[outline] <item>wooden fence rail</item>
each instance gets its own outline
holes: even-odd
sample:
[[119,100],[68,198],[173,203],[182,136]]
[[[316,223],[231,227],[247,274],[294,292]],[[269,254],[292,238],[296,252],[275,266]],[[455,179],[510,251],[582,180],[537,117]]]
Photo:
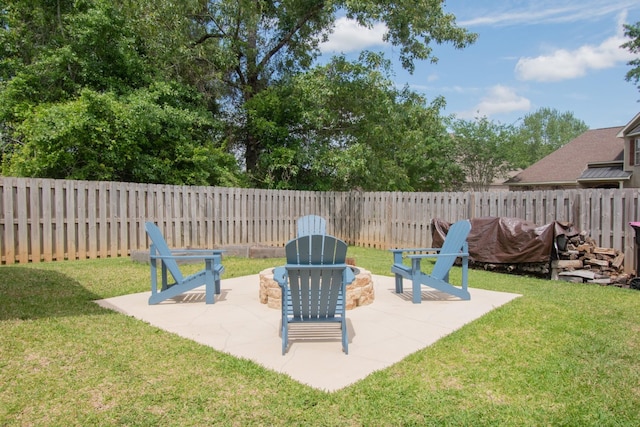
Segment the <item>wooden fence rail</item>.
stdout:
[[581,230],[588,231],[600,246],[618,249],[625,252],[625,270],[632,273],[635,268],[635,234],[627,222],[640,220],[638,189],[618,190],[603,189],[515,192],[482,192],[416,193],[390,192],[314,192],[164,185],[0,177],[0,260],[4,264],[126,256],[133,250],[148,249],[148,243],[144,228],[144,221],[157,222],[171,247],[209,248],[236,245],[258,245],[283,246],[294,235],[297,217],[314,213],[326,218],[328,231],[352,245],[387,249],[393,247],[431,247],[430,220],[436,217],[451,222],[461,219],[489,216],[517,217],[541,225],[557,220],[571,222]]

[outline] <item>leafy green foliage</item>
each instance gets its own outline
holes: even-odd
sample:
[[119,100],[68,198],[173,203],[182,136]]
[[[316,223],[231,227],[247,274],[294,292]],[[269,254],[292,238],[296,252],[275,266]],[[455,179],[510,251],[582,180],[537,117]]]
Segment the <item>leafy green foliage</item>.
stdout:
[[516,167],[525,168],[558,149],[589,129],[585,122],[578,119],[570,112],[562,113],[555,109],[549,108],[540,108],[540,109],[524,117],[521,124],[516,128],[510,151],[512,164]]
[[[454,17],[444,13],[441,2],[417,2],[291,0],[283,3],[245,0],[201,1],[197,0],[144,2],[96,0],[7,0],[0,9],[0,52],[0,137],[2,141],[2,165],[4,174],[61,178],[156,182],[187,184],[246,185],[245,176],[252,185],[271,188],[334,190],[437,190],[455,187],[462,176],[451,157],[450,143],[439,115],[443,99],[427,100],[406,89],[399,90],[391,83],[389,63],[380,55],[365,52],[359,62],[336,58],[325,66],[312,67],[319,53],[319,43],[332,31],[339,9],[366,27],[382,21],[388,28],[387,41],[399,48],[403,66],[412,72],[415,61],[434,60],[431,43],[450,43],[462,49],[477,37],[456,25]],[[246,171],[242,177],[238,171],[239,158]]]
[[182,104],[193,104],[198,95],[185,88],[158,83],[125,96],[118,96],[112,93],[100,93],[85,88],[77,99],[51,104],[41,104],[31,110],[17,127],[16,132],[25,143],[5,159],[5,174],[57,178],[202,185],[223,183],[231,185],[236,183],[233,176],[234,157],[204,142],[215,129],[215,124],[207,110],[184,109]]
[[[4,72],[0,94],[0,118],[4,125],[3,173],[24,176],[180,184],[241,185],[235,159],[214,141],[222,141],[222,126],[207,109],[203,97],[193,88],[170,79],[154,78],[162,75],[151,67],[144,54],[146,48],[136,32],[135,21],[127,20],[118,7],[110,2],[97,1],[59,2],[53,10],[49,2],[15,3],[4,15],[8,25],[3,34],[4,40],[21,41],[13,47],[27,46],[26,51],[7,49],[2,68]],[[33,21],[38,25],[25,25]]]
[[[257,178],[264,174],[259,164],[265,161],[261,158],[271,151],[270,142],[263,142],[261,125],[252,123],[251,111],[255,106],[247,105],[252,99],[281,81],[309,70],[313,60],[319,55],[319,42],[328,36],[335,22],[337,10],[341,10],[364,26],[371,26],[375,21],[386,24],[388,31],[385,37],[391,44],[400,48],[400,55],[404,67],[412,72],[414,61],[430,59],[434,60],[430,44],[451,42],[456,48],[461,48],[473,42],[476,36],[456,26],[454,17],[444,13],[442,2],[427,1],[417,2],[406,0],[393,2],[383,1],[363,1],[343,0],[332,2],[320,0],[295,0],[284,2],[257,2],[250,0],[207,1],[206,11],[200,28],[202,32],[196,39],[196,44],[214,44],[228,47],[236,59],[223,74],[225,82],[229,89],[229,105],[242,107],[229,117],[230,131],[234,148],[243,153],[246,168],[259,185]],[[354,85],[350,94],[351,99],[368,96]],[[357,142],[346,136],[342,142],[348,147]],[[340,128],[329,128],[335,132]],[[339,109],[333,114],[341,114]]]
[[496,178],[505,178],[508,171],[512,169],[509,152],[514,131],[513,127],[494,122],[485,117],[474,120],[454,120],[451,126],[452,136],[455,142],[457,159],[466,177],[468,187],[474,191],[484,191]]
[[[640,54],[640,21],[639,21],[632,25],[624,25],[625,33],[624,33],[630,40],[620,46],[626,49],[633,54]],[[627,72],[625,77],[627,81],[634,82],[640,90],[640,57],[627,62],[632,68]]]
[[453,178],[459,177],[451,157],[450,142],[439,115],[441,101],[427,105],[422,97],[406,89],[397,90],[388,76],[388,63],[378,55],[366,54],[357,62],[350,62],[341,57],[334,58],[330,63],[265,90],[246,103],[251,131],[265,145],[257,169],[262,186],[278,188],[324,190],[398,190],[405,191],[438,190],[450,186]]

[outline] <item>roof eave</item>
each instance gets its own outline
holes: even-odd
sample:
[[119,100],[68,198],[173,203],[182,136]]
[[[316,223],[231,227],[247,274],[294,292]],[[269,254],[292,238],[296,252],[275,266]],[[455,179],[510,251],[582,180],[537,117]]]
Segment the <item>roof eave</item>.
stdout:
[[624,138],[626,133],[627,132],[631,129],[633,129],[640,121],[640,113],[639,113],[635,115],[635,116],[617,135],[618,138]]
[[545,182],[540,181],[536,182],[523,182],[513,183],[505,182],[505,185],[512,186],[538,186],[565,185],[576,185],[577,181],[547,181]]
[[578,179],[577,182],[612,182],[627,181],[631,179],[631,175],[627,177],[603,178],[588,178]]

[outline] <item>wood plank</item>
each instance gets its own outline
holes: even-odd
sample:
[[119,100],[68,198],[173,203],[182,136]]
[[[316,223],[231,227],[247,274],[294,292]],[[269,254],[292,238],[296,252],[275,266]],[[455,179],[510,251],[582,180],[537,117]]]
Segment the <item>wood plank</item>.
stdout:
[[580,260],[556,260],[552,261],[552,268],[567,269],[568,269],[572,268],[579,269],[583,268],[583,262]]
[[595,259],[587,259],[589,260],[585,260],[585,264],[592,265],[594,265],[602,267],[608,267],[609,265],[609,261],[605,260]]
[[48,262],[53,260],[53,242],[54,238],[53,233],[53,227],[54,215],[52,195],[54,186],[54,181],[49,179],[41,180],[42,191],[41,189],[42,229],[42,250],[43,252],[41,257],[43,261]]
[[98,252],[100,258],[107,258],[109,251],[109,244],[108,240],[109,232],[108,210],[109,190],[107,182],[98,182],[98,190],[97,197],[99,210],[98,213],[98,229],[99,241]]
[[592,252],[595,254],[614,256],[616,255],[616,250],[612,248],[595,247]]
[[95,182],[90,182],[88,185],[87,199],[86,200],[88,213],[87,218],[88,223],[87,226],[88,250],[88,258],[94,259],[98,257],[99,230],[98,221],[98,210],[97,195],[99,188]]
[[567,276],[580,277],[586,279],[591,279],[591,280],[596,278],[596,273],[590,270],[575,270],[571,271],[564,271],[559,273],[559,276]]
[[2,178],[3,191],[4,229],[3,235],[4,261],[7,264],[14,264],[16,261],[16,241],[17,239],[15,227],[15,217],[17,208],[14,201],[14,190],[16,183],[16,178]]
[[87,248],[88,244],[87,233],[88,226],[87,221],[87,213],[89,209],[87,205],[88,187],[88,181],[81,181],[76,184],[77,191],[76,208],[77,206],[76,218],[77,236],[76,255],[78,259],[83,259],[87,258],[88,249]]
[[42,247],[42,221],[41,216],[42,188],[40,179],[35,179],[29,183],[29,214],[31,247],[30,252],[31,262],[38,262],[42,261],[43,248]]
[[108,202],[109,214],[107,218],[109,225],[109,257],[118,257],[118,225],[119,227],[118,218],[119,210],[118,212],[119,190],[116,182],[110,182],[107,184],[108,190]]
[[65,224],[64,209],[66,198],[66,181],[54,181],[54,192],[53,196],[54,204],[54,259],[60,261],[65,259]]
[[76,190],[77,181],[67,181],[65,190],[66,192],[65,202],[66,206],[63,226],[65,231],[65,235],[64,237],[66,249],[66,259],[75,260],[77,256],[77,215],[78,207],[76,203],[77,199]]
[[16,222],[17,228],[16,232],[17,236],[17,255],[19,263],[28,263],[30,259],[29,252],[30,230],[29,218],[30,212],[27,193],[27,182],[24,180],[16,180],[16,208],[17,220]]
[[617,269],[618,269],[623,265],[625,257],[625,254],[623,253],[619,253],[611,262],[611,266]]

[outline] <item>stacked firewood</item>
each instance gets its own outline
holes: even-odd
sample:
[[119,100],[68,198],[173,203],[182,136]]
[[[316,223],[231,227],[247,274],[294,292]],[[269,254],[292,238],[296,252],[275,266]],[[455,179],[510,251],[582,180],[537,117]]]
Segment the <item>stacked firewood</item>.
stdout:
[[474,268],[503,273],[526,275],[555,280],[561,280],[579,283],[594,283],[604,285],[610,285],[622,287],[629,287],[629,282],[632,276],[624,272],[624,254],[616,249],[599,247],[593,239],[589,237],[588,232],[582,232],[559,245],[552,257],[551,262],[537,263],[507,263],[503,264],[485,263],[470,261],[470,266]]
[[629,274],[624,273],[624,254],[618,249],[599,247],[596,243],[585,231],[567,241],[566,248],[557,250],[558,259],[552,261],[551,276],[552,280],[563,280],[573,282],[583,282],[607,285],[626,286],[630,278]]

